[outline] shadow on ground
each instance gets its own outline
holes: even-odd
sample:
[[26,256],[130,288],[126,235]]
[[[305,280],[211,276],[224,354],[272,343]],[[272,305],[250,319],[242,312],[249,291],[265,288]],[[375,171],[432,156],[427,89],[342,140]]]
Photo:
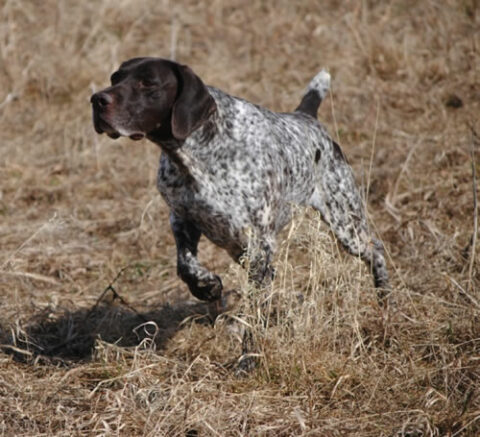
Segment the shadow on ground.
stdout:
[[7,330],[0,326],[0,346],[5,352],[13,354],[16,360],[24,362],[45,362],[57,365],[87,360],[91,358],[96,338],[123,347],[136,347],[147,337],[154,338],[157,349],[162,349],[168,340],[186,324],[192,322],[206,324],[211,323],[207,304],[199,302],[182,301],[171,304],[165,304],[144,312],[135,309],[130,306],[112,290],[112,299],[102,300],[90,308],[63,309],[53,312],[50,308],[36,314],[25,323],[17,324],[16,328]]

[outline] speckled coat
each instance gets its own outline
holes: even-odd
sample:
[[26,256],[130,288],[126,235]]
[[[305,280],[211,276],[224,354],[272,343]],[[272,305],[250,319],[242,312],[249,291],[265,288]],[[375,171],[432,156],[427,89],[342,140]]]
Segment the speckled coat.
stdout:
[[[165,148],[161,156],[157,187],[171,209],[171,222],[174,230],[188,222],[194,223],[198,230],[217,245],[225,249],[235,260],[239,260],[249,246],[251,253],[260,251],[251,267],[253,278],[261,282],[271,271],[269,262],[275,247],[276,234],[290,221],[292,204],[312,206],[320,212],[324,221],[331,225],[341,243],[353,254],[360,255],[373,267],[376,285],[385,288],[388,280],[380,242],[370,237],[361,200],[351,169],[337,144],[331,140],[323,126],[310,115],[299,111],[291,113],[275,113],[241,99],[233,97],[215,88],[207,87],[217,106],[217,110],[205,124],[189,136],[182,145],[173,143]],[[193,267],[196,276],[204,276],[202,284],[217,280],[196,262]]]
[[380,295],[389,289],[387,272],[382,245],[369,231],[362,201],[351,169],[340,148],[330,137],[316,118],[318,107],[328,91],[330,78],[328,72],[322,71],[312,79],[297,109],[291,113],[276,113],[211,87],[207,87],[188,67],[160,58],[134,58],[122,64],[112,76],[112,86],[92,95],[93,121],[98,133],[106,133],[111,137],[127,136],[135,140],[146,137],[160,146],[162,151],[157,186],[170,209],[170,222],[177,246],[177,272],[197,298],[214,302],[222,297],[222,283],[219,277],[200,264],[197,258],[197,246],[202,234],[229,253],[236,262],[246,262],[250,279],[261,285],[273,275],[271,264],[277,233],[289,222],[293,204],[311,206],[317,210],[342,244],[350,253],[361,257],[370,268]]

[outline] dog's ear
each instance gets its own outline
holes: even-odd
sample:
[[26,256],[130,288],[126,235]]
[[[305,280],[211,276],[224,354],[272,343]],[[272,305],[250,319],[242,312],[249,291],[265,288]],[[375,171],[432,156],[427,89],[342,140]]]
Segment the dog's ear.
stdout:
[[214,100],[201,80],[189,67],[182,65],[178,65],[177,70],[178,88],[177,97],[172,110],[171,125],[173,136],[177,139],[184,140],[208,118],[212,112],[217,108]]

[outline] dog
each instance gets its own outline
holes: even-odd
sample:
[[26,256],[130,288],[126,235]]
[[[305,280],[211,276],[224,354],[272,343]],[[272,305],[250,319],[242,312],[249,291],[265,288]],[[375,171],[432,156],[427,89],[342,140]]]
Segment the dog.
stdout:
[[382,243],[369,232],[364,206],[351,169],[340,147],[317,120],[317,111],[329,88],[331,76],[323,70],[309,83],[298,107],[292,113],[276,113],[205,84],[188,66],[160,58],[142,57],[126,61],[112,74],[110,86],[92,95],[93,122],[97,134],[105,133],[113,139],[123,136],[136,140],[146,138],[161,147],[157,186],[170,209],[170,223],[177,246],[177,272],[195,297],[204,301],[217,302],[221,301],[223,288],[221,278],[203,266],[197,258],[197,245],[202,234],[218,246],[226,250],[237,263],[247,259],[249,280],[260,286],[271,280],[274,273],[272,261],[278,233],[290,222],[292,204],[314,207],[348,252],[363,259],[373,275],[374,284],[382,299],[390,288]]

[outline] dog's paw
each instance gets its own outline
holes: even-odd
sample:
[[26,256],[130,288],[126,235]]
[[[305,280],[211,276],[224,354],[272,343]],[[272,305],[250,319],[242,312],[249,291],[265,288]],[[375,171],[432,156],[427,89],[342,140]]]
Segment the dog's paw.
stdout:
[[236,365],[234,373],[236,377],[246,377],[251,373],[258,367],[259,363],[258,357],[253,355],[243,355],[239,360]]
[[255,353],[256,347],[256,343],[254,339],[253,335],[251,331],[247,329],[243,332],[242,347],[242,354],[237,363],[235,370],[235,377],[245,377],[258,367],[260,355],[257,353]]
[[195,297],[201,300],[210,302],[217,301],[221,299],[223,286],[220,277],[216,275],[211,275],[211,277],[204,279],[198,280],[192,283],[188,284],[191,292]]

